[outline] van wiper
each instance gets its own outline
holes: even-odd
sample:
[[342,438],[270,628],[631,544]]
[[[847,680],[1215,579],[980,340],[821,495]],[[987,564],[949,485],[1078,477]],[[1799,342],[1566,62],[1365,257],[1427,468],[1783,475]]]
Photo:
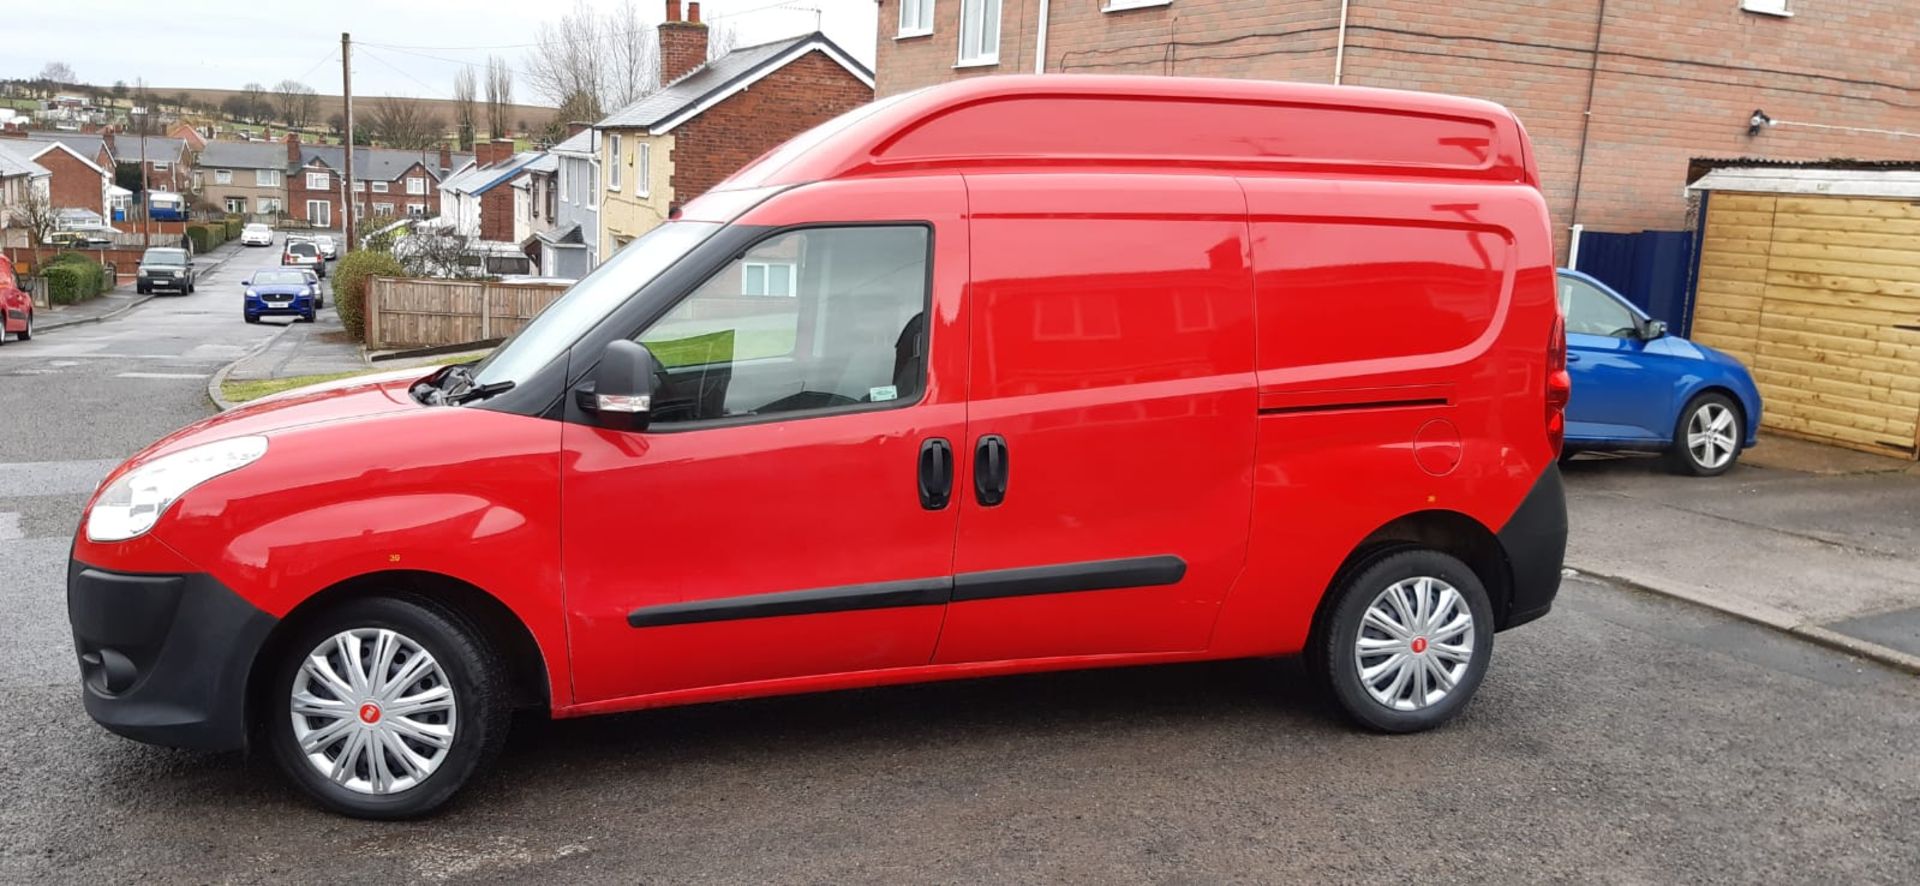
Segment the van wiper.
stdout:
[[515,388],[515,382],[510,379],[476,386],[470,386],[459,394],[447,397],[447,402],[458,404],[484,399]]

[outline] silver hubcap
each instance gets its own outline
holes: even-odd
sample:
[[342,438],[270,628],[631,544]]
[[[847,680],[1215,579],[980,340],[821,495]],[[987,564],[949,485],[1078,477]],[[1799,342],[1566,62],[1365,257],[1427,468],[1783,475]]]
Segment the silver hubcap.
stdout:
[[410,638],[385,628],[360,628],[337,633],[310,652],[292,682],[290,710],[294,739],[314,770],[347,789],[364,794],[389,794],[405,791],[425,780],[441,765],[453,743],[456,727],[456,701],[447,675],[432,655]]
[[1706,403],[1693,413],[1687,426],[1687,446],[1695,463],[1706,469],[1717,469],[1727,464],[1733,457],[1737,448],[1736,424],[1733,412],[1721,403]]
[[1402,580],[1381,592],[1366,609],[1355,643],[1354,656],[1359,678],[1370,696],[1383,705],[1398,711],[1417,711],[1445,699],[1464,676],[1472,659],[1475,639],[1473,615],[1464,597],[1452,586],[1437,578],[1419,577]]

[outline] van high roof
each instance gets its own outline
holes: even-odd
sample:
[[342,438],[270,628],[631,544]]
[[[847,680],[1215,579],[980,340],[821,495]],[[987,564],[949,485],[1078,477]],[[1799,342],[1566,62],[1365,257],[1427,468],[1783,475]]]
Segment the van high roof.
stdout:
[[1538,177],[1519,123],[1503,106],[1480,100],[1416,92],[1267,81],[1172,77],[1081,75],[1009,75],[962,80],[883,99],[799,135],[724,181],[716,190],[738,190],[840,178],[936,170],[1087,168],[1195,168],[1215,171],[1311,173],[1514,182],[1538,187]]

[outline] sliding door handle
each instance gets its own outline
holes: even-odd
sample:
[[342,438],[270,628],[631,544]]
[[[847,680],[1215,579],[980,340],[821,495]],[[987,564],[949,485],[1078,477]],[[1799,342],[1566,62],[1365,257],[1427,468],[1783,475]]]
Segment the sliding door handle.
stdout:
[[1007,491],[1009,471],[1008,448],[1006,441],[998,435],[985,435],[976,444],[974,472],[974,482],[977,502],[984,507],[998,506],[1004,499]]

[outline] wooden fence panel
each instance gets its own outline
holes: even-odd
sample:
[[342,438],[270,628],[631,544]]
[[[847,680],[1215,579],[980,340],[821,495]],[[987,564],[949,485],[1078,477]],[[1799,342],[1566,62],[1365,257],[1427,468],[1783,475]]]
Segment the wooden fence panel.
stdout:
[[565,286],[546,284],[513,284],[464,280],[381,278],[370,281],[365,312],[367,344],[372,348],[429,347],[492,342],[514,334],[566,290]]

